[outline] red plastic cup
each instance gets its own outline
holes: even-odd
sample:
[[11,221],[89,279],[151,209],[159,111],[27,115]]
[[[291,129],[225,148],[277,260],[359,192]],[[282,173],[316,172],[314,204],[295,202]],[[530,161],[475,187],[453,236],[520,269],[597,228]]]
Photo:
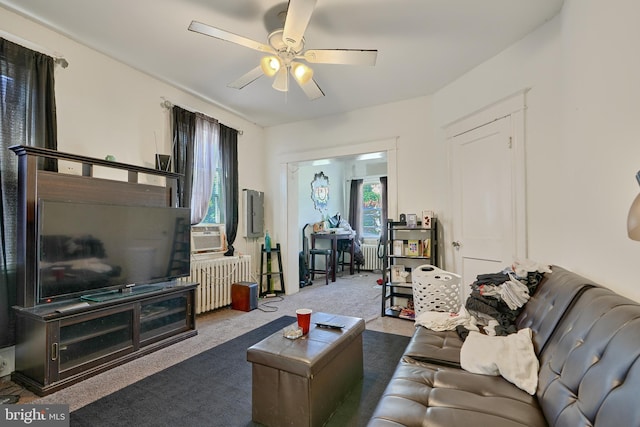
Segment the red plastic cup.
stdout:
[[308,334],[310,327],[310,322],[312,311],[311,309],[297,309],[296,312],[297,317],[298,325],[301,328],[304,335]]

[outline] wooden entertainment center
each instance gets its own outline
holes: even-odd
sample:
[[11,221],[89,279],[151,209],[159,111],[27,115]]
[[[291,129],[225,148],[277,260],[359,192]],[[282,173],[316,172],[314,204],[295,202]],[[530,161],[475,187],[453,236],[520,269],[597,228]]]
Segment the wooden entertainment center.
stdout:
[[[39,249],[38,208],[40,200],[66,201],[110,204],[126,206],[177,207],[177,181],[180,175],[169,172],[27,146],[15,146],[10,148],[18,157],[18,176],[17,285],[15,370],[11,378],[40,395],[46,395],[94,375],[197,334],[195,320],[195,283],[186,283],[175,280],[157,283],[139,284],[130,289],[99,294],[100,298],[75,297],[43,303],[38,294],[38,271]],[[82,176],[41,170],[38,166],[44,159],[81,164]],[[126,182],[94,177],[94,167],[124,170],[128,176]],[[164,185],[152,185],[138,182],[140,173],[164,178]]]

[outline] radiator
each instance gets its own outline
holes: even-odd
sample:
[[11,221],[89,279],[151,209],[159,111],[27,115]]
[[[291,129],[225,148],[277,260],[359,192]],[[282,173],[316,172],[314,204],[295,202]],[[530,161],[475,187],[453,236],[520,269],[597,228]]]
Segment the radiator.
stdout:
[[226,306],[231,304],[231,288],[232,284],[242,281],[251,281],[252,274],[251,265],[251,257],[247,255],[243,255],[238,257],[227,257],[196,259],[191,259],[190,276],[181,280],[200,283],[196,289],[196,314],[198,314]]
[[364,264],[363,269],[373,271],[382,271],[382,259],[378,258],[378,244],[362,244],[361,248],[364,258]]

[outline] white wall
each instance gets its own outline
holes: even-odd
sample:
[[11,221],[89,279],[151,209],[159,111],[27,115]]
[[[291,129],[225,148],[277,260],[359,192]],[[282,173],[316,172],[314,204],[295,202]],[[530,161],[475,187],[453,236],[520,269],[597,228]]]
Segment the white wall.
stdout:
[[[334,160],[330,164],[321,166],[305,165],[300,165],[297,171],[298,185],[298,204],[299,208],[298,215],[300,224],[312,223],[320,221],[327,215],[331,217],[338,212],[344,213],[345,206],[344,199],[344,168],[342,163]],[[311,183],[314,179],[315,175],[321,172],[328,178],[329,184],[329,197],[326,210],[322,212],[316,210],[313,202],[311,198]]]
[[631,202],[640,189],[633,178],[640,165],[640,148],[637,123],[640,112],[637,101],[640,96],[640,86],[637,82],[640,71],[640,57],[636,54],[640,31],[635,21],[640,14],[640,3],[630,0],[603,2],[592,0],[567,0],[561,15],[507,50],[464,76],[434,96],[433,110],[439,114],[438,125],[453,120],[518,90],[532,88],[527,95],[527,189],[529,257],[564,266],[636,300],[640,300],[637,278],[640,272],[640,243],[629,240],[626,235],[626,217]]
[[281,156],[293,153],[302,153],[309,150],[328,151],[337,146],[351,146],[377,140],[397,139],[398,187],[405,189],[398,194],[398,209],[403,212],[413,211],[418,212],[426,207],[439,205],[439,199],[442,192],[437,188],[446,169],[446,163],[441,160],[446,150],[442,145],[436,145],[433,140],[429,98],[423,97],[356,111],[337,116],[326,117],[321,119],[268,128],[266,132],[266,139],[269,150],[269,161],[277,162]]
[[[562,145],[562,77],[561,18],[557,17],[505,51],[466,74],[435,94],[432,98],[436,137],[440,144],[447,145],[443,128],[450,123],[520,91],[526,90],[525,134],[527,202],[527,220],[528,256],[539,261],[563,265],[562,255],[565,251],[565,239],[560,237],[564,229],[559,224],[567,219],[561,219],[566,208],[562,194],[567,191],[565,180],[558,180],[554,173],[562,174],[566,167],[564,157],[559,155]],[[448,205],[442,222],[448,223],[451,219],[450,205]],[[451,259],[451,248],[446,245],[447,255]]]
[[[161,107],[162,97],[185,108],[210,115],[226,125],[242,131],[243,135],[238,137],[239,153],[239,189],[248,188],[264,191],[265,163],[261,160],[264,156],[263,129],[206,101],[153,78],[4,9],[0,8],[0,30],[40,46],[49,52],[60,52],[69,62],[69,67],[65,69],[56,66],[56,93],[59,151],[101,158],[111,153],[120,162],[153,168],[157,142],[159,153],[171,154],[170,110]],[[244,226],[242,215],[241,222],[234,247],[241,253],[251,253],[252,248],[242,237]],[[153,183],[159,178],[150,178],[147,182]],[[96,175],[101,176],[98,169]]]
[[563,54],[565,66],[563,78],[565,97],[563,115],[565,127],[562,152],[569,169],[565,176],[570,177],[570,191],[565,194],[564,205],[571,208],[564,224],[566,237],[574,244],[565,250],[563,261],[566,265],[635,299],[640,301],[640,288],[638,281],[640,274],[640,243],[629,240],[626,234],[626,219],[630,204],[640,189],[633,176],[640,168],[640,138],[638,123],[640,116],[640,56],[638,50],[640,31],[637,20],[640,15],[640,2],[633,0],[619,0],[603,2],[594,0],[567,0],[563,17]]
[[[640,275],[640,243],[629,240],[626,235],[626,216],[632,200],[639,191],[634,176],[640,165],[640,144],[638,138],[640,57],[637,53],[640,28],[635,21],[640,14],[640,3],[634,0],[566,0],[562,13],[530,35],[433,95],[357,111],[343,115],[266,129],[266,139],[269,149],[268,164],[275,166],[286,153],[353,144],[357,142],[397,137],[397,212],[418,211],[427,206],[437,211],[445,230],[445,244],[449,233],[450,203],[447,193],[449,184],[444,126],[518,91],[528,89],[526,118],[528,253],[530,258],[563,266],[639,301],[640,289],[637,282]],[[279,177],[271,175],[268,190],[283,197],[286,186]],[[283,212],[276,207],[274,216]]]

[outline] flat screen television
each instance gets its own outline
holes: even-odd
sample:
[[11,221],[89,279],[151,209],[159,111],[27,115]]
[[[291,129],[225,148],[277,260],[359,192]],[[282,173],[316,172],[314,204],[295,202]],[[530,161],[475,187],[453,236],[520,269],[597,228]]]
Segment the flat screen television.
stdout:
[[38,275],[37,300],[40,304],[66,299],[107,290],[121,289],[133,285],[164,282],[189,275],[190,263],[190,212],[188,208],[155,207],[40,200],[38,207],[38,222],[39,240],[37,271]]

